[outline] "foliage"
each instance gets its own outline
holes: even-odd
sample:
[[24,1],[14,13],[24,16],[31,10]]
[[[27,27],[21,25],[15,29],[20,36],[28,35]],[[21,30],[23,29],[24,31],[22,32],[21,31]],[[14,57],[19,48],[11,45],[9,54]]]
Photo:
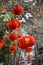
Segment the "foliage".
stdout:
[[12,14],[2,14],[0,15],[0,19],[2,22],[6,22],[10,20],[15,19],[15,16]]

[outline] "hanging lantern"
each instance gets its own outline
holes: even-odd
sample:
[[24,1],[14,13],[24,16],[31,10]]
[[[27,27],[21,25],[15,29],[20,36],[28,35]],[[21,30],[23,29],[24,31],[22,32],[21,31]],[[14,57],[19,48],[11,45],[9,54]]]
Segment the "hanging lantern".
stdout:
[[15,45],[12,45],[8,48],[12,51],[16,51],[17,49]]
[[3,45],[3,44],[0,43],[0,51],[2,49]]
[[21,22],[17,20],[17,22],[16,29],[20,27],[22,24]]
[[29,47],[25,49],[26,53],[31,52],[32,52],[32,49],[33,48]]
[[6,41],[6,38],[4,38],[1,40],[1,44],[3,44],[4,45]]
[[20,22],[16,20],[11,20],[5,25],[11,30],[13,30],[20,27],[21,26],[21,22]]
[[6,38],[3,38],[0,43],[0,50],[1,50],[6,41]]
[[17,5],[13,7],[13,11],[15,15],[20,15],[24,10],[22,6],[18,5]]
[[29,57],[28,55],[27,60],[30,61],[31,59],[30,55]]
[[18,34],[14,33],[10,33],[9,38],[11,41],[14,41],[19,37]]
[[23,49],[27,49],[25,48],[30,47],[34,45],[35,44],[35,40],[33,36],[25,36],[21,37],[18,41],[18,46]]

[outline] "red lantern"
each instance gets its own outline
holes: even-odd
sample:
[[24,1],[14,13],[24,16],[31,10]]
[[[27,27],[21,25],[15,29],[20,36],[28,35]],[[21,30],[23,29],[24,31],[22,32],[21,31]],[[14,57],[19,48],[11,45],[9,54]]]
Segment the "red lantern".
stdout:
[[12,41],[14,41],[18,38],[18,34],[14,33],[12,33],[9,35],[9,39]]
[[31,59],[30,55],[29,57],[28,55],[27,60],[30,61]]
[[34,45],[35,44],[35,40],[33,36],[24,36],[20,38],[18,42],[19,47],[23,49],[27,49],[25,48],[30,47]]
[[0,43],[0,51],[2,49],[3,45],[3,44]]
[[12,51],[16,51],[17,49],[15,45],[12,45],[8,48]]
[[1,40],[1,44],[3,44],[4,45],[6,41],[6,38],[4,38]]
[[11,20],[5,25],[11,30],[13,30],[20,27],[21,25],[21,23],[19,21],[15,20]]
[[6,38],[3,38],[0,43],[0,50],[1,50],[6,41]]
[[23,11],[24,10],[22,6],[18,5],[17,5],[13,7],[13,11],[15,15],[20,15]]
[[23,24],[19,21],[17,21],[18,26],[17,24],[16,28],[18,28]]
[[26,50],[26,54],[28,52],[32,52],[32,48],[31,47],[27,47],[29,48],[26,48],[25,52]]
[[29,46],[33,46],[35,43],[35,38],[33,36],[29,36],[30,42]]

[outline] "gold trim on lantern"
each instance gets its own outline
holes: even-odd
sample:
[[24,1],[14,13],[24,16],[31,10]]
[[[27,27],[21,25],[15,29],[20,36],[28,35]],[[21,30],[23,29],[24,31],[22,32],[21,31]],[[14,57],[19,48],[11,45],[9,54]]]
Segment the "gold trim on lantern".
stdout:
[[25,38],[25,42],[26,44],[30,43],[30,39],[29,38]]

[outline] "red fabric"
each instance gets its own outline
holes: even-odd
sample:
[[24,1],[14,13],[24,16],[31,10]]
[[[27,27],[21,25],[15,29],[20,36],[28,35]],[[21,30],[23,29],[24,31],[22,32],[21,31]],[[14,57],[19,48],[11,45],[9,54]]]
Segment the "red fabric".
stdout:
[[[24,36],[22,37],[18,40],[18,44],[20,48],[25,49],[28,47],[30,47],[34,45],[35,43],[35,38],[32,36]],[[26,40],[27,39],[29,40]]]
[[9,35],[9,39],[12,41],[14,41],[18,38],[18,34],[14,33],[12,33]]
[[30,61],[31,59],[30,55],[29,57],[28,55],[27,60]]
[[31,47],[27,47],[29,48],[26,48],[25,52],[26,50],[26,54],[28,52],[32,52],[32,48]]
[[19,21],[17,21],[17,25],[18,24],[16,27],[18,28],[23,24]]
[[8,48],[12,51],[16,51],[16,49],[17,49],[15,45],[12,45]]
[[17,5],[13,7],[13,11],[15,15],[20,15],[23,11],[24,10],[22,6],[18,5]]
[[20,27],[21,26],[21,22],[20,22],[16,20],[11,20],[5,25],[11,30],[13,30]]
[[2,49],[3,45],[3,44],[0,43],[0,51]]
[[4,45],[6,41],[6,38],[3,38],[1,41],[2,44]]
[[0,43],[0,50],[1,50],[6,41],[6,38],[3,38]]

